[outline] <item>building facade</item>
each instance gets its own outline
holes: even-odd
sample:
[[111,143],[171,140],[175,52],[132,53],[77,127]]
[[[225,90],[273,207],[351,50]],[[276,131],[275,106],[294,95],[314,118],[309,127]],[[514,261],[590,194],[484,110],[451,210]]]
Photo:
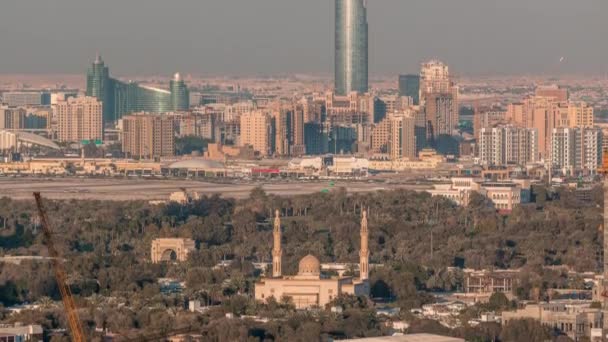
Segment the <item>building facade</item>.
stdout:
[[552,170],[560,172],[564,175],[596,174],[599,166],[602,164],[602,154],[603,134],[601,128],[555,128],[552,133],[551,158],[551,166]]
[[521,128],[513,126],[503,126],[492,128],[481,128],[478,140],[478,155],[480,164],[490,166],[520,165],[524,166],[529,163],[534,163],[538,161],[538,135],[536,129]]
[[26,124],[27,112],[24,108],[14,107],[0,106],[0,129],[11,129],[15,130],[22,129],[26,128]]
[[104,104],[103,123],[115,123],[125,115],[137,112],[162,113],[186,110],[189,108],[189,92],[187,86],[177,73],[169,85],[169,90],[142,85],[132,81],[124,82],[110,77],[109,70],[99,55],[87,71],[87,87],[86,92],[87,96],[94,97],[101,101]]
[[485,294],[500,293],[511,295],[513,291],[518,283],[518,279],[520,272],[517,270],[496,270],[492,271],[488,270],[481,270],[463,269],[464,279],[463,289],[465,293]]
[[363,211],[360,230],[361,242],[359,269],[360,274],[358,278],[347,276],[329,277],[321,274],[321,265],[318,259],[311,255],[305,256],[299,263],[298,275],[292,276],[284,276],[282,272],[282,240],[281,223],[278,210],[276,211],[273,225],[272,276],[262,278],[255,286],[255,299],[261,301],[267,301],[270,297],[280,301],[283,297],[290,297],[297,309],[308,309],[318,307],[323,308],[335,299],[344,294],[361,295],[369,295],[370,288],[369,283],[369,252],[368,243],[369,235],[366,211]]
[[19,107],[34,106],[47,106],[51,104],[51,95],[49,92],[29,91],[14,91],[10,92],[6,92],[2,94],[2,100],[0,102],[5,104],[9,106]]
[[413,102],[413,105],[420,105],[420,75],[415,75],[410,74],[406,75],[399,75],[399,85],[398,83],[399,90],[399,96],[406,96],[411,98]]
[[473,192],[479,193],[492,201],[496,209],[504,211],[510,211],[516,206],[523,203],[529,203],[531,199],[531,186],[529,180],[513,180],[509,182],[484,182],[483,180],[472,177],[453,177],[450,183],[444,184],[436,184],[433,189],[427,191],[433,196],[441,196],[446,198],[458,205],[464,206],[468,205]]
[[424,113],[424,123],[427,133],[426,137],[431,146],[440,135],[452,135],[459,122],[459,107],[458,102],[459,90],[451,78],[448,66],[442,62],[437,60],[432,60],[422,64],[420,75],[420,103],[425,108]]
[[412,160],[416,158],[415,120],[414,118],[406,113],[398,114],[393,115],[389,118],[390,126],[390,131],[388,143],[388,153],[391,160],[407,159]]
[[106,122],[114,121],[116,116],[114,112],[115,111],[114,104],[114,80],[110,79],[109,74],[109,68],[105,64],[100,55],[97,55],[95,60],[87,72],[87,81],[86,96],[93,97],[102,102],[103,106],[103,121]]
[[542,325],[562,332],[575,341],[591,341],[592,333],[599,330],[601,342],[602,319],[603,315],[601,309],[592,309],[589,302],[575,302],[569,301],[562,301],[542,302],[538,304],[526,304],[525,306],[514,311],[506,311],[502,313],[502,324],[506,326],[511,320],[532,319],[539,321]]
[[457,125],[457,117],[453,116],[454,106],[456,106],[455,100],[452,94],[444,93],[430,93],[425,95],[425,110],[426,120],[427,140],[431,142],[435,142],[439,136],[446,135],[452,135],[453,131]]
[[557,85],[550,85],[546,86],[539,86],[535,91],[535,95],[539,97],[545,97],[552,98],[559,102],[567,102],[569,98],[568,90],[564,88],[561,88]]
[[367,10],[366,0],[335,0],[335,93],[338,95],[346,95],[352,92],[364,93],[368,91],[368,33]]
[[53,106],[54,117],[57,119],[57,136],[59,141],[64,142],[99,141],[103,140],[103,115],[102,102],[93,97],[81,97],[79,98],[70,98],[66,101],[61,101]]
[[122,152],[131,158],[148,159],[173,156],[175,155],[175,143],[174,118],[169,116],[153,115],[145,113],[138,113],[122,118]]
[[273,130],[270,115],[263,111],[255,111],[241,115],[240,120],[240,128],[241,132],[240,139],[240,145],[244,146],[248,145],[252,146],[254,150],[258,152],[263,156],[267,156],[273,154],[272,143],[272,134]]
[[190,96],[188,88],[179,73],[175,73],[174,78],[170,82],[170,89],[172,110],[177,112],[180,111],[187,111],[190,106]]

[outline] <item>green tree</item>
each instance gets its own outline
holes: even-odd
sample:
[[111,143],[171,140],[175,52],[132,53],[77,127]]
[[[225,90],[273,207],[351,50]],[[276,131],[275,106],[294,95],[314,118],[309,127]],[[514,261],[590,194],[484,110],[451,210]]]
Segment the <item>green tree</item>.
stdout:
[[209,141],[201,137],[195,136],[186,136],[184,137],[176,138],[175,144],[176,148],[176,154],[181,155],[186,155],[196,151],[202,153],[207,147]]
[[548,328],[541,325],[537,320],[531,319],[516,319],[508,321],[504,326],[499,340],[506,342],[518,342],[522,341],[537,342],[544,342],[551,338],[551,334]]
[[500,292],[497,292],[492,294],[487,305],[487,310],[494,311],[501,311],[506,310],[512,307],[512,304],[506,296],[506,295]]

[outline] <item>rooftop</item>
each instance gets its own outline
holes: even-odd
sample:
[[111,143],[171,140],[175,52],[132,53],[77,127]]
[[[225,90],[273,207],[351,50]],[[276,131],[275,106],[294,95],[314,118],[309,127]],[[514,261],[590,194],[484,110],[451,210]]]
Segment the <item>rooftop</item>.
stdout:
[[225,166],[221,163],[216,161],[203,159],[194,159],[184,160],[173,163],[168,167],[171,169],[223,169]]
[[412,334],[408,335],[401,335],[391,336],[375,337],[367,338],[351,339],[346,340],[348,341],[373,342],[464,342],[465,340],[463,339],[444,336],[429,334]]

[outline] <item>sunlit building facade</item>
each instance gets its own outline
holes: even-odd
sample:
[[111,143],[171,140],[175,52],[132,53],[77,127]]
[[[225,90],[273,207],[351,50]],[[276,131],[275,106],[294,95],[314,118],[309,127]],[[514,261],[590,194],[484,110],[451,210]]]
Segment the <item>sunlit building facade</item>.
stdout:
[[132,158],[149,159],[160,157],[174,156],[175,152],[174,118],[170,116],[158,115],[152,115],[148,113],[138,113],[126,116],[122,120],[122,152],[126,155]]
[[338,95],[346,95],[352,92],[364,93],[368,91],[368,30],[366,0],[335,0],[335,93]]
[[173,80],[170,81],[170,89],[172,109],[174,111],[185,111],[189,109],[189,102],[190,98],[189,91],[185,83],[178,72],[174,76]]
[[169,90],[146,86],[131,81],[124,82],[111,78],[109,74],[109,69],[104,63],[99,55],[87,72],[87,85],[86,96],[95,97],[103,103],[103,114],[104,123],[115,123],[125,115],[137,112],[160,113],[164,113],[174,111],[183,111],[189,109],[189,91],[185,83],[177,73],[174,78],[170,83]]
[[93,97],[83,97],[79,98],[70,98],[66,101],[62,101],[53,106],[54,115],[57,119],[58,124],[57,129],[58,141],[65,142],[100,141],[103,139],[102,108],[102,102]]

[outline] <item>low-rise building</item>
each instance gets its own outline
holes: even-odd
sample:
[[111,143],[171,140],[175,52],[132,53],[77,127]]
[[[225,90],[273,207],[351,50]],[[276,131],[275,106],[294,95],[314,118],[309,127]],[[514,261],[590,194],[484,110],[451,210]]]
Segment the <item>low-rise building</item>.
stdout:
[[528,304],[514,311],[507,311],[502,313],[502,324],[505,325],[514,320],[528,318],[538,320],[541,324],[550,328],[558,330],[566,334],[575,341],[579,341],[585,338],[590,339],[593,329],[601,329],[602,325],[602,314],[601,309],[595,309],[590,307],[591,301],[556,301],[549,303],[545,302],[538,304]]
[[330,172],[334,175],[339,176],[366,176],[369,168],[369,162],[367,159],[352,157],[341,157],[335,156],[333,159],[333,164],[329,168]]
[[52,141],[39,135],[21,131],[0,130],[0,151],[21,151],[32,147],[43,148],[54,150],[58,150],[61,148]]
[[465,340],[460,338],[450,337],[438,335],[430,334],[422,333],[424,334],[414,334],[398,335],[388,336],[372,337],[362,338],[348,339],[343,341],[360,342],[464,342]]
[[43,330],[42,326],[38,325],[22,325],[18,323],[12,325],[0,325],[0,342],[22,342],[29,341],[34,342],[43,341]]
[[492,271],[488,270],[479,270],[463,269],[464,277],[463,289],[465,293],[475,293],[479,294],[488,293],[503,293],[508,294],[512,293],[514,287],[517,283],[518,276],[520,272],[519,270],[496,270]]
[[436,184],[433,189],[427,191],[433,196],[442,196],[447,198],[459,205],[466,206],[469,202],[472,193],[476,192],[490,199],[498,210],[509,211],[519,204],[530,202],[531,193],[529,180],[515,180],[496,182],[485,182],[482,178],[468,177],[451,177],[451,183],[443,184]]
[[58,160],[31,160],[26,162],[10,163],[0,163],[0,174],[32,174],[55,175],[63,175],[67,173],[66,168],[68,163]]
[[359,277],[347,276],[330,277],[321,273],[321,264],[317,258],[311,255],[306,256],[300,260],[297,274],[293,276],[286,276],[282,274],[282,258],[283,252],[281,240],[281,221],[277,209],[273,226],[272,275],[264,277],[255,284],[255,299],[264,302],[271,298],[278,300],[285,297],[289,297],[297,309],[323,308],[335,299],[344,294],[349,294],[357,296],[369,295],[370,288],[368,276],[369,272],[368,226],[366,211],[362,212],[361,229],[361,241]]

